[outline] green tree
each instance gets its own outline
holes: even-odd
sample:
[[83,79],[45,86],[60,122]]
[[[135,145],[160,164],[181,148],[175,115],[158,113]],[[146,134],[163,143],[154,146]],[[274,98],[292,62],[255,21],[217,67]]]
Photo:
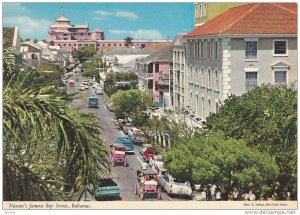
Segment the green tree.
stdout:
[[86,46],[81,48],[80,48],[77,50],[73,52],[73,55],[75,59],[80,61],[80,63],[82,63],[95,55],[96,53],[95,47],[91,46]]
[[140,91],[141,90],[131,89],[132,90],[122,91],[120,90],[116,93],[111,96],[111,99],[112,105],[115,111],[116,117],[120,117],[129,116],[132,118],[134,124],[138,126],[142,125],[148,117],[147,116],[144,112],[148,106],[152,103],[150,95],[148,93]]
[[206,187],[210,185],[215,185],[218,191],[220,191],[224,200],[228,199],[235,188],[239,190],[241,193],[250,189],[255,190],[258,194],[262,194],[267,181],[274,178],[278,175],[278,168],[276,164],[268,154],[257,151],[248,147],[241,141],[236,140],[232,138],[227,138],[221,133],[212,133],[210,134],[198,134],[190,138],[186,138],[180,141],[163,155],[164,162],[167,169],[174,177],[180,178],[185,180],[189,180],[194,184],[200,184]]
[[128,36],[124,39],[125,43],[126,48],[127,47],[132,46],[132,42],[133,38]]
[[297,163],[296,155],[297,147],[296,126],[297,92],[293,86],[275,86],[267,85],[256,88],[252,91],[241,96],[232,96],[225,101],[223,106],[219,109],[218,113],[213,115],[207,119],[207,128],[214,131],[219,130],[224,131],[225,135],[231,137],[244,140],[247,145],[252,148],[267,152],[273,157],[280,169],[280,174],[277,179],[279,183],[275,191],[279,199],[284,199],[283,192],[291,192],[293,200],[297,197],[296,189],[297,173],[296,169]]
[[4,201],[19,201],[64,200],[65,191],[68,193],[71,187],[75,187],[76,178],[80,178],[80,182],[79,186],[86,190],[86,185],[107,174],[106,148],[99,136],[99,126],[95,116],[87,114],[79,115],[65,100],[58,98],[55,92],[52,92],[53,87],[48,85],[33,88],[24,84],[28,75],[21,76],[21,74],[27,73],[27,70],[20,72],[20,66],[13,66],[15,61],[10,56],[4,56],[3,71],[3,77],[8,78],[4,80],[3,99],[3,178],[4,185],[3,196]]
[[[99,79],[99,70],[96,69],[99,68],[103,68],[105,67],[104,64],[101,59],[95,58],[97,57],[94,57],[90,58],[86,61],[83,63],[84,71],[82,74],[82,76],[87,77],[91,77],[95,76],[97,80],[98,79]],[[99,82],[99,80],[97,81]]]
[[37,43],[38,41],[38,39],[34,39],[34,41],[32,42]]
[[[137,89],[138,81],[138,77],[135,73],[131,72],[124,72],[120,73],[116,72],[118,73],[112,73],[107,75],[105,80],[104,83],[104,90],[107,96],[111,97],[110,96],[115,93],[119,90],[126,90],[133,89]],[[117,82],[130,82],[130,85],[121,85],[117,86],[116,83]]]

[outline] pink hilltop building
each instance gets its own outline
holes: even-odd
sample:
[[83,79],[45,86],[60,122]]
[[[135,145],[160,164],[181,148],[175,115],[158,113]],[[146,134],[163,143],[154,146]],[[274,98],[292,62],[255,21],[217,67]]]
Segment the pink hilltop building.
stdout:
[[[104,33],[102,30],[96,29],[90,33],[88,23],[81,25],[71,25],[69,20],[62,15],[57,19],[56,19],[54,24],[49,27],[48,36],[48,44],[51,46],[58,46],[66,51],[70,53],[82,47],[87,46],[93,46],[97,51],[101,52],[105,52],[115,48],[128,48],[128,44],[125,43],[125,40],[104,40]],[[157,51],[169,45],[172,41],[168,40],[132,40],[131,46],[137,48],[146,48],[154,50],[152,51]]]
[[54,24],[50,26],[48,33],[48,43],[52,46],[59,46],[63,49],[70,53],[84,46],[93,45],[96,49],[97,40],[104,40],[104,32],[98,29],[97,29],[89,33],[89,27],[88,23],[81,25],[70,25],[70,20],[61,15]]

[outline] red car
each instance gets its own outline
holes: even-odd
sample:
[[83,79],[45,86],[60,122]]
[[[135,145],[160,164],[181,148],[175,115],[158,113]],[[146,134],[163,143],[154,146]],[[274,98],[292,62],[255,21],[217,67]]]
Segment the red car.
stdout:
[[73,80],[69,80],[68,82],[68,86],[71,87],[75,87],[75,82]]
[[143,152],[143,159],[147,162],[149,162],[149,159],[154,157],[154,155],[158,155],[159,154],[158,151],[154,148],[146,148]]

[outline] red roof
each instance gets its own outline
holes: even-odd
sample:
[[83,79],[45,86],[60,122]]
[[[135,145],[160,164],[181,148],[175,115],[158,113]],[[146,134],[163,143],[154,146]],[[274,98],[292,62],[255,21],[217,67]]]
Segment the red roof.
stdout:
[[218,16],[208,21],[204,24],[198,27],[194,30],[186,35],[187,37],[204,35],[225,34],[297,34],[297,3],[253,3],[231,8],[226,11]]

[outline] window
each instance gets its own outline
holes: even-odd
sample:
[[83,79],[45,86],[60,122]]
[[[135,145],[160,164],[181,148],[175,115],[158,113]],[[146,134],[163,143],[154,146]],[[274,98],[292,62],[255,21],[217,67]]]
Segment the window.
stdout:
[[189,45],[189,56],[192,57],[192,42],[190,40]]
[[205,86],[204,79],[205,81],[204,76],[204,69],[202,69],[201,73],[202,71],[201,79],[202,77],[201,86],[204,87]]
[[208,89],[211,89],[211,72],[212,71],[208,70]]
[[257,72],[246,72],[246,91],[250,91],[256,87],[257,87]]
[[204,118],[204,110],[205,112],[204,103],[204,97],[202,97],[201,108],[202,106],[201,117],[203,120]]
[[286,78],[287,72],[285,71],[275,71],[275,78],[274,83],[276,84],[285,85],[287,82],[287,76]]
[[201,42],[201,57],[203,60],[204,56],[204,42]]
[[287,53],[287,41],[274,41],[274,54],[277,55],[286,55]]
[[209,40],[207,43],[207,59],[210,59],[211,57],[211,43]]
[[215,53],[215,57],[214,57],[217,61],[218,57],[218,41],[215,41],[215,47],[214,45],[215,50],[214,55]]
[[219,90],[220,86],[219,87],[220,83],[218,71],[215,71],[215,81],[216,87],[215,85],[215,90],[219,91],[220,89]]
[[246,41],[245,54],[245,59],[257,59],[257,41]]

